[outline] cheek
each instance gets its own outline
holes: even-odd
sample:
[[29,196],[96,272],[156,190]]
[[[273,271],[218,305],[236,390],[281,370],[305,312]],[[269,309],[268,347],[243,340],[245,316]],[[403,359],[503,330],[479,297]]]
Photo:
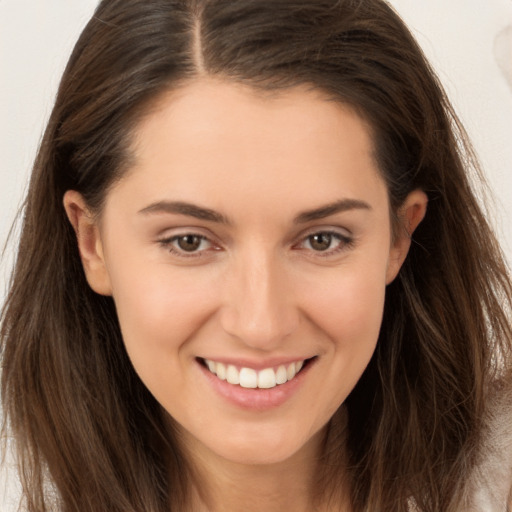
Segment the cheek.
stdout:
[[129,272],[120,268],[114,274],[112,279],[114,299],[125,346],[136,370],[141,374],[155,373],[159,367],[154,363],[165,359],[167,364],[181,364],[180,356],[184,354],[183,348],[190,337],[211,313],[214,299],[211,290],[215,289],[210,278],[201,277],[200,273],[173,273],[162,269],[158,272]]
[[332,413],[338,408],[355,386],[369,362],[375,349],[381,327],[385,293],[385,268],[376,266],[372,272],[371,267],[363,267],[357,271],[352,269],[324,283],[321,289],[310,295],[307,307],[310,320],[327,338],[327,343],[323,344],[325,360],[333,364],[326,365],[323,375],[325,390],[330,389],[332,393],[325,393],[329,398],[328,413]]
[[360,340],[370,344],[376,341],[382,320],[385,292],[385,268],[377,269],[372,272],[372,268],[363,266],[359,269],[341,270],[338,276],[333,276],[323,284],[321,288],[317,287],[315,292],[309,294],[307,307],[314,322],[319,325],[336,342],[336,346],[351,348],[356,348],[355,340]]

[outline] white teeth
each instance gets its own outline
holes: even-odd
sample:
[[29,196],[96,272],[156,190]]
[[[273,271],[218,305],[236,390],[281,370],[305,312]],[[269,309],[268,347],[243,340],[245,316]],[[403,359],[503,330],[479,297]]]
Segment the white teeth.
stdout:
[[287,371],[287,376],[288,380],[289,380],[293,379],[296,374],[295,363],[292,363],[288,366]]
[[259,371],[249,368],[241,368],[240,371],[233,365],[228,365],[210,360],[206,359],[204,361],[210,372],[216,375],[221,380],[226,380],[229,384],[236,385],[246,388],[252,388],[269,389],[293,379],[296,375],[303,367],[304,361],[293,362],[286,366],[282,365],[278,366],[276,371],[274,368],[266,368]]
[[276,387],[276,374],[272,368],[268,368],[263,370],[258,373],[258,387],[266,389]]
[[218,378],[222,380],[225,380],[226,378],[226,368],[224,364],[222,363],[217,363],[216,366],[216,373]]
[[288,381],[286,368],[284,365],[280,365],[276,373],[276,383],[278,384],[282,384]]
[[231,365],[229,365],[227,369],[226,376],[226,380],[231,384],[236,385],[240,384],[240,375],[238,371],[235,366]]
[[258,377],[256,371],[252,369],[248,368],[242,368],[240,371],[240,386],[246,388],[256,388],[258,383]]
[[205,360],[208,367],[211,373],[217,374],[216,373],[216,363],[210,360]]

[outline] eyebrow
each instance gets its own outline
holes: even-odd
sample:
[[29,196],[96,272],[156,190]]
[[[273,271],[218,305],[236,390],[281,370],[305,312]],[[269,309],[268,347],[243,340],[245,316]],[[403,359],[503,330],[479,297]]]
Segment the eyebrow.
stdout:
[[[191,203],[179,201],[158,201],[140,210],[138,213],[146,215],[147,214],[161,213],[178,214],[193,217],[198,219],[227,225],[232,224],[228,218],[212,209],[202,207]],[[300,213],[293,220],[293,224],[301,224],[325,218],[335,214],[344,212],[350,210],[358,209],[371,210],[371,206],[367,203],[363,201],[354,199],[343,199],[320,207]]]
[[139,213],[143,214],[162,213],[179,214],[196,218],[202,220],[224,224],[230,224],[230,221],[223,215],[213,210],[195,205],[191,203],[179,201],[158,201],[140,210]]
[[350,210],[359,209],[368,210],[372,210],[372,207],[367,203],[363,201],[354,199],[343,199],[321,207],[303,212],[298,215],[294,218],[294,224],[301,224],[325,218],[335,214],[344,212]]

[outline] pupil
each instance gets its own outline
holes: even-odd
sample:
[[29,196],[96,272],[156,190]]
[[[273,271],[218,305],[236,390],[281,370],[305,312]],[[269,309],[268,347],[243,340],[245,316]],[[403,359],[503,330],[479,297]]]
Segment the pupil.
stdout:
[[201,241],[201,237],[194,235],[186,235],[178,238],[178,244],[180,248],[185,251],[190,252],[197,250],[199,248]]
[[321,251],[325,251],[330,247],[332,238],[331,234],[325,233],[319,233],[321,234],[316,234],[310,237],[310,242],[311,246],[314,250]]

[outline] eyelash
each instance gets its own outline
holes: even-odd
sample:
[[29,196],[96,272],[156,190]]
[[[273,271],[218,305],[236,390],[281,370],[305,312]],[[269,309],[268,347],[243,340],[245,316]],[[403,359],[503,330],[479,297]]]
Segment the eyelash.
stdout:
[[294,247],[299,247],[308,242],[311,244],[311,239],[316,236],[325,235],[331,237],[331,243],[334,239],[339,242],[334,249],[319,250],[309,249],[314,253],[316,257],[323,257],[325,258],[336,255],[351,248],[355,242],[353,237],[336,231],[328,230],[322,230],[310,233],[303,238],[300,243],[295,245]]
[[[158,241],[159,244],[172,254],[182,258],[195,258],[204,257],[205,252],[209,250],[221,250],[208,237],[193,232],[189,232],[172,236]],[[319,250],[307,249],[316,255],[315,256],[324,258],[332,256],[351,248],[354,243],[354,238],[348,235],[342,234],[336,231],[328,230],[321,230],[312,232],[303,237],[298,244],[293,245],[293,249],[300,249],[305,243],[311,243],[311,239],[316,236],[325,235],[331,237],[331,241],[336,238],[339,244],[333,249]],[[182,249],[177,248],[174,244],[185,237],[194,237],[199,239],[201,245],[204,241],[209,243],[209,247],[205,249],[192,251],[188,252]]]
[[[196,258],[204,256],[205,251],[217,246],[206,236],[191,232],[179,234],[158,241],[161,246],[168,250],[172,254],[182,258]],[[181,239],[187,238],[185,237],[195,237],[199,239],[201,245],[203,242],[207,242],[211,245],[209,248],[198,251],[192,251],[188,252],[182,249],[177,248],[173,244]]]

